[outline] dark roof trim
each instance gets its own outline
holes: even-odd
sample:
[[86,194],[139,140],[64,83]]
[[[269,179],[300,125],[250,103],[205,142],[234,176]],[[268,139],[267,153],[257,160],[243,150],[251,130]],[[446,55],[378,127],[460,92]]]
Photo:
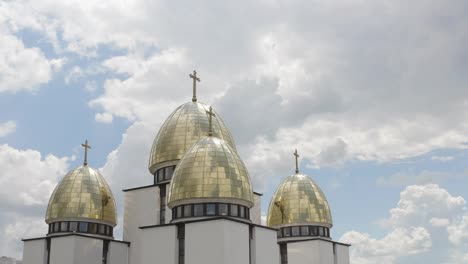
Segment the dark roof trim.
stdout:
[[61,237],[76,236],[91,238],[96,239],[104,240],[108,240],[113,242],[127,244],[129,247],[131,242],[118,240],[111,239],[107,239],[99,237],[92,236],[76,233],[68,233],[70,234],[57,235],[46,237],[31,238],[27,239],[23,239],[21,240],[25,242],[30,241],[41,240],[49,238]]
[[182,221],[174,223],[170,223],[162,225],[158,225],[142,226],[138,228],[143,229],[156,228],[160,227],[171,226],[176,225],[180,223],[185,223],[185,224],[201,222],[206,222],[220,220],[226,220],[243,224],[251,226],[253,226],[270,230],[275,231],[279,230],[278,229],[265,226],[247,222],[229,217],[221,216],[209,218],[194,220]]
[[329,242],[331,243],[349,247],[352,245],[350,244],[343,243],[341,242],[333,241],[331,240],[318,237],[317,238],[313,238],[298,240],[290,240],[278,242],[278,244],[287,243],[293,243],[307,241],[321,240],[322,241]]
[[253,193],[259,196],[263,196],[263,194],[258,192],[253,191]]
[[[162,184],[151,184],[151,185],[136,187],[134,188],[124,189],[121,191],[125,192],[137,190],[149,188],[155,187],[160,185]],[[163,184],[168,184],[166,183],[165,183]]]

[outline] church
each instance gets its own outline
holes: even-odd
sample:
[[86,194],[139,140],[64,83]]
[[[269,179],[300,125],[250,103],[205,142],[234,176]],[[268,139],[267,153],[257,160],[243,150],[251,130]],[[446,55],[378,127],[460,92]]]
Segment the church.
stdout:
[[189,77],[193,79],[193,99],[177,108],[168,117],[155,137],[149,156],[149,185],[124,190],[123,239],[114,239],[114,229],[117,224],[117,212],[113,192],[100,172],[88,165],[88,151],[91,147],[86,140],[84,144],[84,164],[68,172],[61,180],[51,195],[45,216],[48,232],[44,237],[24,239],[23,264],[257,264],[349,264],[349,245],[331,240],[330,232],[333,222],[330,207],[322,190],[310,177],[300,172],[297,150],[293,153],[296,161],[294,174],[285,177],[269,201],[266,225],[261,222],[261,204],[262,194],[254,191],[248,170],[237,152],[235,142],[229,130],[221,118],[211,106],[198,102],[196,90],[199,79],[195,70]]

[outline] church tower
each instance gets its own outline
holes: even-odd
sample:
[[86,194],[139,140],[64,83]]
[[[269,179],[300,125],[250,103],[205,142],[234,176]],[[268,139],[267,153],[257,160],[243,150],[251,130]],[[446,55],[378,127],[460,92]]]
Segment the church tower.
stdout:
[[299,155],[296,149],[294,153],[296,164],[295,174],[286,177],[278,187],[271,200],[268,210],[267,221],[267,225],[278,230],[277,236],[280,247],[281,264],[331,263],[336,264],[349,264],[348,249],[349,245],[332,241],[330,235],[330,229],[333,225],[331,212],[329,204],[324,194],[320,188],[309,176],[300,173],[299,168]]
[[128,243],[114,240],[113,229],[117,225],[116,204],[112,193],[103,176],[95,169],[88,165],[87,157],[88,149],[92,147],[86,142],[82,145],[85,149],[85,156],[83,164],[67,173],[57,186],[51,195],[47,209],[45,222],[49,225],[47,237],[24,239],[25,245],[23,260],[23,264],[80,264],[97,263],[102,264],[127,263],[117,259],[123,257],[127,259]]

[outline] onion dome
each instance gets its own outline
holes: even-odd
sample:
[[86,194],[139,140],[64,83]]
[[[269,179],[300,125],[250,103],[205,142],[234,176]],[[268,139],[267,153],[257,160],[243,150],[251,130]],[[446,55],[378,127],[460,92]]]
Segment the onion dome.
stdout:
[[[157,170],[164,167],[175,165],[192,146],[207,135],[209,128],[209,118],[207,114],[209,107],[205,104],[194,101],[179,106],[166,120],[154,140],[150,154],[149,163],[149,171],[154,175]],[[235,153],[235,143],[229,130],[216,112],[213,118],[213,136],[224,140],[231,148]]]
[[52,194],[48,204],[45,222],[50,226],[49,233],[62,232],[81,232],[94,234],[109,235],[111,236],[113,227],[117,225],[115,200],[111,191],[103,176],[95,169],[87,166],[87,149],[91,147],[86,142],[85,147],[85,161],[83,165],[68,172],[56,187]]
[[274,194],[269,206],[267,218],[267,225],[272,227],[290,224],[309,224],[322,225],[330,228],[333,224],[330,208],[325,196],[317,184],[309,177],[303,174],[294,174],[284,179]]
[[271,200],[268,211],[267,220],[267,225],[271,227],[276,227],[296,225],[308,225],[323,226],[329,228],[333,226],[332,216],[328,202],[324,194],[320,188],[311,178],[306,175],[299,173],[297,158],[298,156],[296,149],[296,174],[286,177],[276,190]]
[[184,204],[207,203],[224,203],[241,205],[250,208],[253,206],[254,200],[251,181],[247,169],[234,148],[230,146],[227,142],[213,136],[209,136],[202,139],[190,148],[187,153],[183,156],[175,170],[173,176],[169,189],[168,198],[168,206],[171,208]]

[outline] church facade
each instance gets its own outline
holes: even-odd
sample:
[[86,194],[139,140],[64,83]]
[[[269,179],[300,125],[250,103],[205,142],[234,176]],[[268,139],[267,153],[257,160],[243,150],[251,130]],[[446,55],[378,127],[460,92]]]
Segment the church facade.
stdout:
[[54,190],[48,205],[45,222],[50,226],[44,237],[24,239],[23,264],[252,264],[349,264],[349,245],[333,241],[329,234],[333,224],[330,207],[322,190],[309,176],[300,173],[296,150],[296,173],[285,178],[279,186],[270,201],[266,226],[261,223],[261,204],[262,194],[254,192],[248,171],[237,152],[235,143],[229,130],[220,117],[211,106],[198,102],[196,95],[196,85],[199,80],[195,72],[189,75],[193,80],[193,99],[173,111],[161,127],[154,140],[149,159],[149,170],[151,174],[151,184],[124,190],[123,240],[114,239],[113,231],[117,223],[116,205],[111,191],[103,176],[87,163],[88,142],[82,144],[85,149],[85,159],[83,165],[67,173]]

